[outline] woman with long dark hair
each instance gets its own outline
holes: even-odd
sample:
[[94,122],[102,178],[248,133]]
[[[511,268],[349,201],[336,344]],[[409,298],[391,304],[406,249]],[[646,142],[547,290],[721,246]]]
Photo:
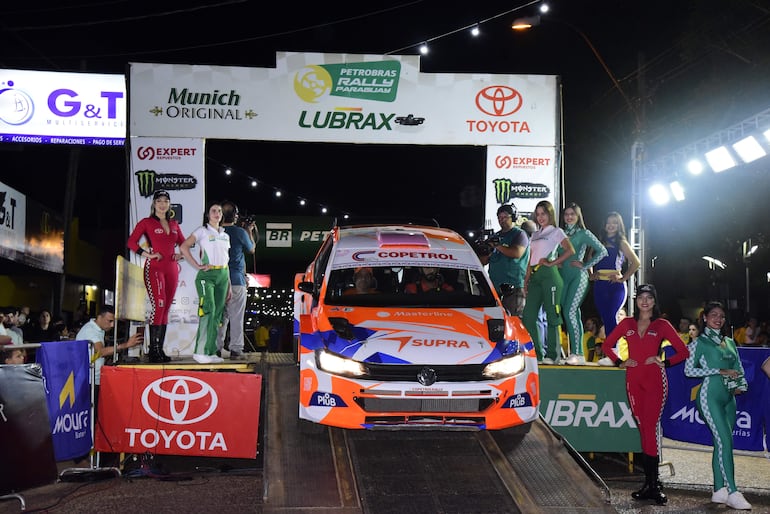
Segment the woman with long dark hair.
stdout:
[[697,394],[697,407],[703,421],[707,424],[713,439],[712,468],[714,479],[714,491],[712,495],[712,502],[726,505],[734,509],[745,510],[753,508],[737,489],[734,473],[733,444],[733,430],[738,416],[735,395],[747,392],[748,386],[735,341],[722,333],[726,318],[724,305],[717,301],[712,301],[706,305],[699,319],[704,325],[702,333],[689,345],[690,354],[685,363],[685,376],[703,379]]
[[[181,229],[177,222],[170,218],[170,194],[163,189],[154,192],[150,216],[139,221],[129,237],[127,244],[129,249],[144,257],[144,281],[149,298],[151,308],[148,320],[150,337],[148,358],[151,363],[163,363],[172,360],[165,353],[163,348],[168,323],[169,311],[172,305],[178,284],[179,266],[177,262],[183,257],[175,251],[175,247],[181,245],[185,239]],[[140,246],[140,240],[143,235],[150,245],[146,248]]]
[[[667,396],[668,386],[665,368],[683,362],[689,355],[689,351],[676,330],[666,319],[662,318],[654,285],[642,284],[636,290],[636,310],[633,317],[623,318],[607,337],[603,345],[604,352],[617,366],[626,370],[626,386],[629,403],[640,433],[642,452],[641,460],[645,471],[645,482],[641,489],[632,493],[632,498],[639,500],[653,500],[658,504],[666,504],[667,498],[663,492],[658,473],[660,449],[660,421]],[[622,338],[626,340],[627,356],[621,357],[615,345]],[[667,350],[665,361],[661,357],[661,348],[667,340],[672,348]]]
[[[193,357],[196,362],[204,364],[224,362],[222,358],[216,355],[218,330],[222,322],[225,305],[231,294],[230,281],[228,268],[230,241],[229,236],[222,226],[223,212],[219,202],[211,204],[204,216],[203,225],[195,230],[180,246],[180,250],[192,267],[198,270],[195,280],[199,299],[199,321]],[[196,256],[192,255],[191,248],[196,245]]]

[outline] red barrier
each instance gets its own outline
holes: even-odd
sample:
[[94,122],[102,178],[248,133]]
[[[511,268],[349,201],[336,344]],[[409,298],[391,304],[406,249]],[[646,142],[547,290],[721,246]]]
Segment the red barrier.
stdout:
[[214,457],[256,458],[258,428],[260,409],[261,375],[219,372],[196,372],[162,368],[146,369],[103,367],[102,371],[96,425],[95,449],[101,452],[144,453]]

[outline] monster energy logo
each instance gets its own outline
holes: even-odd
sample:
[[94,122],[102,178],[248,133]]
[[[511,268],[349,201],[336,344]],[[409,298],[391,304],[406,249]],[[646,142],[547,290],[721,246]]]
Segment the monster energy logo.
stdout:
[[149,197],[154,193],[155,189],[155,182],[156,172],[152,170],[140,170],[135,173],[137,179],[139,192],[142,197]]
[[513,184],[512,180],[508,179],[494,179],[493,182],[495,194],[495,199],[498,204],[505,204],[509,202],[511,195],[511,188]]
[[194,176],[179,174],[159,174],[152,170],[140,170],[135,173],[137,179],[139,192],[142,197],[148,197],[152,195],[156,189],[177,190],[194,189],[197,184],[197,180]]
[[543,184],[525,183],[514,183],[511,179],[493,179],[495,194],[495,200],[500,204],[504,204],[509,202],[511,198],[524,198],[528,199],[535,198],[547,198],[550,193],[549,187]]

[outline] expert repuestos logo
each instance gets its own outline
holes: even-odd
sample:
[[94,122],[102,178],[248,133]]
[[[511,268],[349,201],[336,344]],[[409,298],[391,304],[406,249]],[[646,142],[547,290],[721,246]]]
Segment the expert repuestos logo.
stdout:
[[215,390],[206,382],[197,378],[186,376],[166,376],[152,382],[143,391],[141,397],[141,404],[148,415],[162,422],[174,425],[188,425],[200,422],[208,418],[216,411],[219,400]]

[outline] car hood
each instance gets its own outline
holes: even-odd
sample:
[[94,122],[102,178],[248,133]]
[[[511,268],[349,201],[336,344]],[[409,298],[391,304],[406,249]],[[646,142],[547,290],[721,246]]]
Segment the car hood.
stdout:
[[329,330],[322,330],[323,345],[330,351],[358,361],[372,363],[454,365],[486,363],[500,358],[502,348],[507,346],[507,341],[493,342],[488,339],[488,319],[502,319],[502,310],[495,308],[451,309],[392,309],[333,307],[327,310],[325,317],[329,324]]

